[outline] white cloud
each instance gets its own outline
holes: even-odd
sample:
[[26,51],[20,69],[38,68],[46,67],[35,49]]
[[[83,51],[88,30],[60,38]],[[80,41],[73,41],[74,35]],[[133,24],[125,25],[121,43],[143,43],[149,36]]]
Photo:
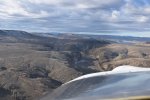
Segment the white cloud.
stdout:
[[120,16],[120,12],[116,10],[112,11],[112,13],[110,19],[112,21],[118,21]]
[[[75,12],[80,13],[81,11],[81,9],[86,9],[98,7],[114,4],[121,0],[105,0],[101,1],[97,0],[78,0],[74,1],[66,0],[1,0],[0,3],[0,15],[2,15],[9,19],[14,17],[18,17],[35,18],[39,18],[46,17],[50,16],[50,17],[63,15],[64,14],[68,14],[70,17],[69,13],[72,14],[69,12]],[[52,5],[53,9],[55,9],[55,11],[51,11],[51,13],[48,9],[50,8],[51,9],[51,6],[49,6],[49,8],[45,8],[48,10],[45,10],[44,5]],[[34,6],[35,7],[39,7],[40,6],[43,5],[43,8],[39,9],[39,11],[35,10]],[[30,4],[28,7],[28,3]],[[25,5],[27,6],[24,6]],[[78,11],[80,12],[77,12]]]
[[50,5],[48,4],[52,5],[56,5],[61,3],[66,0],[26,0],[30,2],[30,3],[37,4],[47,4]]
[[26,0],[29,2],[35,4],[39,4],[52,5],[62,7],[69,7],[67,6],[74,8],[90,8],[103,6],[115,4],[121,1],[119,0],[100,0],[102,1],[96,0],[73,0],[75,1],[71,0],[73,1],[69,0]]
[[84,9],[89,8],[89,6],[85,4],[77,4],[76,7],[80,9]]
[[149,13],[150,13],[150,7],[146,7],[144,10],[144,12]]
[[0,17],[1,18],[5,17],[5,19],[9,18],[8,19],[12,18],[16,19],[14,18],[18,16],[24,17],[31,18],[38,18],[45,17],[49,15],[48,12],[44,11],[42,11],[42,10],[37,13],[32,12],[28,11],[25,7],[22,6],[22,2],[21,2],[17,0],[1,0],[0,3],[1,7],[0,5],[0,15],[4,15]]
[[10,23],[6,23],[7,20],[6,20],[4,24],[8,24],[5,26],[9,26],[11,22],[16,24],[17,25],[21,24],[21,25],[25,23],[26,28],[34,25],[35,28],[40,28],[42,24],[43,25],[42,27],[53,29],[71,30],[71,31],[75,30],[82,31],[88,31],[92,30],[96,31],[103,30],[110,30],[112,31],[113,29],[118,30],[133,30],[141,28],[144,29],[144,27],[150,25],[148,24],[150,16],[150,6],[146,5],[138,4],[138,0],[1,0],[0,3],[0,19],[1,23],[2,23],[4,19],[8,19]]
[[129,22],[133,22],[138,25],[140,23],[147,23],[149,21],[150,13],[150,7],[143,5],[139,6],[135,5],[135,1],[133,0],[124,0],[127,2],[124,4],[125,5],[121,7],[119,11],[120,13],[120,18],[121,16],[120,20],[129,21]]
[[148,21],[150,19],[148,17],[144,16],[138,16],[134,18],[136,19],[135,20],[140,23],[144,23]]
[[25,9],[20,6],[20,2],[19,2],[15,0],[2,0],[0,3],[1,4],[0,9],[0,13],[4,13],[8,15],[19,14],[24,15],[28,15],[28,13],[29,12],[25,11]]

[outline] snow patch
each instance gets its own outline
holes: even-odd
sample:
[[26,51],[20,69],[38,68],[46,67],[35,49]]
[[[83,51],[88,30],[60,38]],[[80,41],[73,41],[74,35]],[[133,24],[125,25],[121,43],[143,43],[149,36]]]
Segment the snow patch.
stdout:
[[72,80],[64,84],[67,84],[71,82],[83,79],[88,78],[100,76],[105,75],[110,75],[124,73],[138,72],[146,71],[150,71],[150,68],[144,68],[138,67],[127,65],[122,65],[124,66],[119,66],[114,69],[111,71],[101,72],[95,73],[84,75],[75,79]]

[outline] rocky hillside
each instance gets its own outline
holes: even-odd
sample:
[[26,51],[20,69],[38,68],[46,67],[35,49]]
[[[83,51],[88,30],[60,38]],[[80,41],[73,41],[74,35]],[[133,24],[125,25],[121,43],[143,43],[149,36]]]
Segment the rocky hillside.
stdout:
[[117,44],[117,43],[104,40],[84,37],[74,36],[72,38],[68,38],[68,36],[65,38],[64,34],[59,36],[51,37],[45,37],[38,35],[29,33],[22,31],[5,30],[1,30],[0,33],[0,100],[36,100],[40,97],[58,87],[62,84],[75,78],[85,74],[104,71],[111,70],[117,66],[122,65],[132,65],[142,67],[150,67],[150,47],[149,43],[134,44],[130,45],[124,44]]
[[137,43],[139,44],[128,45],[124,44],[111,44],[107,46],[98,48],[91,51],[90,52],[91,56],[92,56],[96,59],[98,60],[96,61],[95,62],[95,66],[99,66],[97,68],[97,70],[103,71],[110,70],[118,66],[123,65],[130,65],[142,67],[150,67],[150,45],[148,44],[143,43],[141,44]]
[[63,39],[51,37],[44,37],[35,35],[25,32],[21,31],[1,30],[0,33],[0,99],[3,100],[33,100],[39,97],[56,88],[62,84],[68,81],[84,74],[95,72],[97,72],[97,70],[91,69],[95,66],[94,65],[93,61],[96,59],[91,58],[88,54],[90,50],[104,46],[110,44],[108,41],[97,40],[85,39],[76,38],[76,39]]

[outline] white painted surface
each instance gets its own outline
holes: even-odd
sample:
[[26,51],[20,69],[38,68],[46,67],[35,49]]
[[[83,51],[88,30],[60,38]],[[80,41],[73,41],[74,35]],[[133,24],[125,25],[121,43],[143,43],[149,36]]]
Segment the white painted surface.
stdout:
[[124,73],[138,72],[146,71],[150,71],[150,68],[144,68],[138,67],[127,65],[122,65],[124,66],[119,66],[114,69],[111,71],[101,72],[95,73],[84,75],[75,79],[72,80],[64,84],[67,84],[74,81],[79,80],[86,78],[97,77],[95,76],[109,75],[117,74]]

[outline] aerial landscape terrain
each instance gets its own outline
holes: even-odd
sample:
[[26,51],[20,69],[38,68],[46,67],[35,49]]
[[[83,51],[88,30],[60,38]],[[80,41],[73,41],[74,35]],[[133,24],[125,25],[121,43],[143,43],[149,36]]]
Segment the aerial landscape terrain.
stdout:
[[73,79],[83,75],[91,73],[109,71],[113,69],[118,66],[125,65],[131,65],[139,67],[143,67],[145,68],[150,66],[150,49],[149,38],[146,39],[141,37],[128,37],[132,40],[120,40],[121,36],[114,37],[107,39],[110,36],[93,35],[92,37],[88,35],[82,34],[78,35],[74,34],[70,34],[60,33],[61,34],[46,33],[42,36],[34,33],[29,33],[24,31],[10,30],[1,30],[0,33],[0,93],[0,100],[35,100],[40,97],[52,91],[63,84]]
[[[104,100],[107,96],[112,100],[112,97],[120,98],[132,96],[148,96],[150,100],[150,57],[150,0],[0,0],[0,100],[67,100],[92,100]],[[84,79],[77,80],[81,78]]]

